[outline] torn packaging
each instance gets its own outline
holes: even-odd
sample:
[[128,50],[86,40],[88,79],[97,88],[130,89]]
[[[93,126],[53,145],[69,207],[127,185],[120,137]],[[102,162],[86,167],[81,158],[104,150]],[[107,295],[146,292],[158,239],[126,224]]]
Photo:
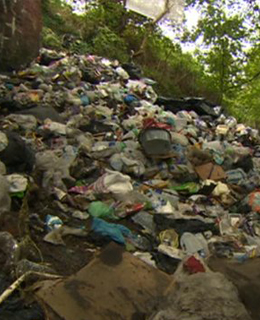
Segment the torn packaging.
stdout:
[[209,163],[202,165],[195,168],[196,171],[199,176],[202,180],[212,180],[216,181],[221,180],[226,178],[226,174],[222,168],[221,167],[221,166],[213,164],[214,163]]

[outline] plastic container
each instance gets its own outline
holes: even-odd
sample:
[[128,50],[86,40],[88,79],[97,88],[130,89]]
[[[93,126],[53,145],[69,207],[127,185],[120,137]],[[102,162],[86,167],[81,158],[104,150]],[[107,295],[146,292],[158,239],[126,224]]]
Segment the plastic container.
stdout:
[[169,131],[163,129],[155,128],[149,128],[142,131],[141,132],[139,136],[139,140],[146,154],[150,156],[161,156],[169,154],[171,150],[171,135]]
[[236,126],[237,124],[237,120],[233,117],[228,117],[225,121],[225,125],[226,125],[230,128],[232,128]]
[[226,125],[218,125],[216,129],[216,134],[221,135],[226,135],[228,133],[229,129],[230,128]]

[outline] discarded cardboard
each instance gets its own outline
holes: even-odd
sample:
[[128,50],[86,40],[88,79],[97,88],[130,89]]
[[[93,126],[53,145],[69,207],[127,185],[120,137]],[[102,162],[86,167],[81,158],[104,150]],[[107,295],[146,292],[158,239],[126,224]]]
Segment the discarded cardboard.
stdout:
[[37,292],[37,297],[41,299],[57,313],[62,319],[69,320],[127,320],[136,319],[142,314],[150,313],[164,296],[166,289],[174,282],[172,277],[146,264],[129,253],[125,252],[122,247],[112,243],[103,250],[101,254],[85,267],[76,274],[65,280],[59,281],[45,281],[42,285],[41,289]]
[[208,179],[216,181],[218,181],[226,178],[226,174],[222,168],[221,166],[213,164],[214,163],[209,163],[199,166],[198,165],[195,169],[197,173],[202,180],[206,180]]

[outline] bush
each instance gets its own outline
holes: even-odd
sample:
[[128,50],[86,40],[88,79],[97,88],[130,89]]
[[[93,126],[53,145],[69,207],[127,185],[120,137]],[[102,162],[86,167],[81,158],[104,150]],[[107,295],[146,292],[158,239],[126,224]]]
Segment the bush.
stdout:
[[103,27],[99,28],[98,33],[94,39],[93,40],[93,45],[94,53],[98,55],[106,57],[112,59],[117,59],[122,62],[124,62],[128,60],[127,48],[125,41],[106,27]]
[[55,49],[58,50],[62,48],[62,43],[60,38],[49,28],[44,27],[42,31],[42,45],[47,48],[51,49]]

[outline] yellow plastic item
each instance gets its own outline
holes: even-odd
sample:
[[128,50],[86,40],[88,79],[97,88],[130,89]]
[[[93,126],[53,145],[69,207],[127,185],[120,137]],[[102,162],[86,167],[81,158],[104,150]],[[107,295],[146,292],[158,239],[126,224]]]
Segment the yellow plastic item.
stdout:
[[167,244],[175,248],[178,248],[179,246],[179,236],[174,229],[169,229],[162,231],[159,235],[159,239],[162,244]]

